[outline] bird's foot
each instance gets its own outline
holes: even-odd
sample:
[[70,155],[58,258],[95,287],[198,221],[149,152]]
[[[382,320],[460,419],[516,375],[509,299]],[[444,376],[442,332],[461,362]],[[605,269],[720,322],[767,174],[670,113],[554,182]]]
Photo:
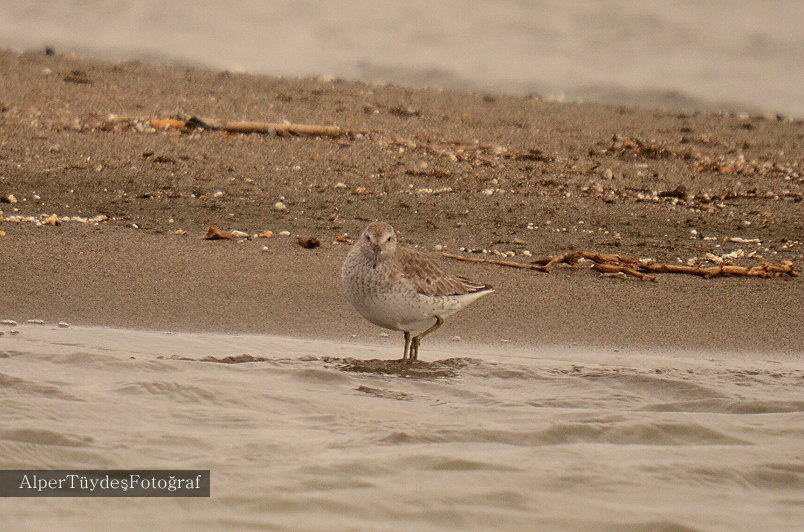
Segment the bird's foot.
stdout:
[[418,337],[414,337],[411,342],[409,358],[409,362],[417,361],[418,356],[418,352],[420,341]]

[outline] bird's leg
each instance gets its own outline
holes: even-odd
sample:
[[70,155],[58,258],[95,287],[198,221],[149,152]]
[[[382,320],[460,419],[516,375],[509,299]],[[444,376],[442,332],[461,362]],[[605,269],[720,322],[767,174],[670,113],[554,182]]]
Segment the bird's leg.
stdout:
[[439,316],[435,316],[436,320],[435,324],[420,334],[412,338],[410,350],[410,360],[417,360],[418,353],[418,349],[421,341],[424,337],[438,329],[445,321]]
[[404,331],[405,345],[403,355],[403,360],[402,358],[403,363],[407,361],[410,357],[411,337],[411,333],[408,331]]

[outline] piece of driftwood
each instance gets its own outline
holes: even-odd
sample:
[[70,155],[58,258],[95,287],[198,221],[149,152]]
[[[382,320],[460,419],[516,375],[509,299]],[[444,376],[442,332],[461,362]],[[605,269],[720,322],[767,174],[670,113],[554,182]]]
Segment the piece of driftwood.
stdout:
[[735,276],[758,277],[762,278],[777,277],[784,274],[791,276],[798,276],[798,271],[791,261],[782,261],[776,264],[763,261],[759,265],[751,267],[737,266],[727,264],[703,268],[699,267],[650,263],[641,265],[641,269],[648,271],[659,273],[676,273],[696,275],[706,278],[710,278],[720,276]]
[[442,256],[461,261],[493,264],[548,273],[557,265],[562,263],[573,265],[583,259],[591,261],[593,269],[605,274],[621,273],[648,281],[655,281],[657,277],[643,273],[670,273],[695,275],[707,278],[722,276],[737,276],[767,278],[783,275],[798,276],[799,271],[791,261],[784,260],[778,263],[770,263],[763,261],[758,266],[748,267],[726,264],[710,267],[701,267],[666,264],[661,264],[648,260],[611,254],[589,252],[573,251],[557,256],[551,256],[535,259],[528,263],[521,263],[512,261],[471,257],[442,252]]
[[[667,264],[661,264],[648,260],[622,256],[614,254],[605,254],[590,252],[572,252],[559,258],[566,262],[567,255],[576,262],[582,258],[590,260],[594,263],[593,267],[599,271],[613,272],[615,270],[603,266],[611,266],[621,268],[623,272],[632,275],[626,268],[634,272],[669,273],[696,275],[706,278],[721,276],[741,276],[767,278],[783,275],[798,276],[798,271],[792,261],[782,261],[776,264],[763,261],[757,266],[750,267],[738,266],[727,264],[710,267],[702,267]],[[646,276],[645,280],[655,280],[650,276]]]
[[191,117],[187,119],[175,118],[168,118],[150,119],[139,117],[116,115],[110,115],[105,119],[109,123],[127,123],[132,126],[144,124],[157,129],[176,129],[186,131],[199,128],[222,131],[233,133],[252,133],[282,136],[312,136],[339,137],[350,132],[338,126],[326,125],[294,124],[286,121],[278,123],[247,121],[226,121],[195,117]]
[[533,270],[545,272],[547,271],[543,265],[519,263],[518,262],[501,260],[472,257],[457,255],[445,252],[440,253],[445,257],[461,261],[472,262],[487,263],[516,268]]
[[563,255],[550,257],[546,257],[532,260],[531,263],[541,265],[544,267],[544,271],[547,272],[551,271],[555,266],[561,263],[572,265],[576,263],[583,258],[583,254],[580,252],[568,252]]
[[608,274],[621,273],[633,276],[642,280],[652,281],[656,281],[656,276],[647,275],[629,267],[611,264],[601,263],[594,263],[592,268],[599,272]]
[[344,134],[345,130],[338,126],[293,124],[289,122],[276,123],[245,121],[222,121],[192,117],[185,122],[185,128],[201,128],[215,130],[220,130],[233,133],[256,133],[283,136],[317,136],[338,137]]

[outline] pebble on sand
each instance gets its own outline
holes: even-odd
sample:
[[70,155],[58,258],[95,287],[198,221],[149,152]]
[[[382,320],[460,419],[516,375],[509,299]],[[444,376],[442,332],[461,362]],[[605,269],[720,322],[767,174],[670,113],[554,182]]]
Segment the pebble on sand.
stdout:
[[63,322],[58,322],[58,324],[57,324],[59,328],[68,328],[71,326],[66,322],[61,321]]
[[5,319],[1,321],[0,320],[0,324],[12,326],[17,326],[17,322],[13,320],[9,319]]
[[32,324],[41,325],[45,324],[45,321],[41,319],[30,319],[25,321],[27,322],[25,323]]
[[296,238],[299,245],[304,248],[308,249],[312,249],[320,246],[321,242],[317,238],[303,235],[298,235]]

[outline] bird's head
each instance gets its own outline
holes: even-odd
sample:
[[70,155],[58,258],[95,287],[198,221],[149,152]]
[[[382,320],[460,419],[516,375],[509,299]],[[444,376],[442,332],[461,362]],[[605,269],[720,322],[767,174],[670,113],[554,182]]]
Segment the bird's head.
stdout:
[[375,268],[381,262],[394,254],[397,247],[397,236],[392,226],[384,222],[373,222],[367,226],[360,238],[358,243],[364,256],[372,263]]

